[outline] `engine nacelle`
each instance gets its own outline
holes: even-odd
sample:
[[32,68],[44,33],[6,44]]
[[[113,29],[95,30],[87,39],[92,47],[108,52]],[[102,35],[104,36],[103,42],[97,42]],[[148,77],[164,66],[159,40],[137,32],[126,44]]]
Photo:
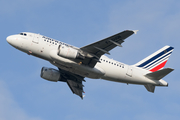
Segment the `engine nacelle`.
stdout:
[[41,77],[49,81],[57,82],[58,81],[61,79],[61,75],[59,71],[57,70],[56,69],[43,67],[41,70]]
[[84,56],[80,54],[79,50],[77,50],[69,46],[61,45],[59,45],[57,54],[62,57],[63,57],[71,59],[84,59]]

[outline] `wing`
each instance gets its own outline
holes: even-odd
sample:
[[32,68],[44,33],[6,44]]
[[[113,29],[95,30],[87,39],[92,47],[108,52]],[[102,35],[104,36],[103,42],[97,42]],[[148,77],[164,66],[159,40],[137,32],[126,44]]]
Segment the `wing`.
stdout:
[[83,99],[83,94],[81,94],[85,92],[83,90],[84,84],[83,86],[82,81],[86,81],[84,79],[84,77],[77,75],[61,69],[59,68],[61,75],[63,78],[61,79],[64,79],[64,82],[65,80],[73,93],[74,94],[78,95],[79,96]]
[[109,51],[116,47],[116,46],[120,46],[121,48],[121,45],[127,37],[131,36],[132,34],[137,32],[138,31],[127,30],[125,31],[124,31],[109,37],[99,41],[83,47],[79,49],[81,49],[81,50],[86,52],[92,55],[93,56],[95,57],[93,58],[88,58],[83,61],[83,64],[85,64],[91,67],[94,67],[96,63],[97,63],[99,58],[104,54],[109,54]]

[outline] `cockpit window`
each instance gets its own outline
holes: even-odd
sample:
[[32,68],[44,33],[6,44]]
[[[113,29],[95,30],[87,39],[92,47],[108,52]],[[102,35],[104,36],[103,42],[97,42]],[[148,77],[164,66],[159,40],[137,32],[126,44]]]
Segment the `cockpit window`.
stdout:
[[20,33],[20,35],[28,36],[27,35],[26,33]]

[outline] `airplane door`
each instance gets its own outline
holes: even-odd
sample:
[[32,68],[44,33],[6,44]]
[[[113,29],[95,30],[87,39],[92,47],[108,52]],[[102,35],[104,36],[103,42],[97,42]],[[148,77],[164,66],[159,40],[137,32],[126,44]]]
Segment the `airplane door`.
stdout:
[[130,65],[128,68],[128,70],[126,74],[127,75],[131,77],[132,77],[133,69]]
[[31,41],[37,44],[39,43],[39,34],[35,34],[33,40]]

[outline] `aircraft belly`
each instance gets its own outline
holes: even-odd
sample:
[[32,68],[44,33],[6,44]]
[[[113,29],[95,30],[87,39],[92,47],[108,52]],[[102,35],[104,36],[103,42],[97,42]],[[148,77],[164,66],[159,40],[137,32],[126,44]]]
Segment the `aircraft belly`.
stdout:
[[100,77],[104,75],[104,73],[103,69],[102,69],[98,67],[91,68],[91,67],[83,65],[84,64],[79,64],[69,59],[64,58],[57,55],[57,51],[56,50],[52,50],[50,53],[50,56],[52,59],[50,62],[54,65],[61,69],[71,72],[75,74],[77,74],[81,76],[95,79],[99,79]]
[[145,76],[144,78],[144,74],[148,72],[147,71],[143,71],[138,69],[136,69],[132,67],[133,71],[133,74],[131,75],[127,74],[129,69],[129,66],[128,65],[124,65],[124,68],[119,67],[110,65],[106,64],[108,65],[103,65],[99,64],[102,69],[104,69],[105,73],[101,78],[102,79],[110,81],[119,82],[125,83],[136,84],[151,84],[158,85],[159,83],[158,81],[154,81],[146,78]]
[[108,64],[98,64],[98,66],[102,68],[105,72],[105,75],[103,77],[111,79],[111,78],[115,79],[124,78],[125,76],[125,71],[126,67],[124,65],[123,68],[119,66],[112,65],[107,63]]
[[92,69],[88,69],[81,66],[83,65],[79,66],[81,65],[77,65],[77,66],[71,63],[72,64],[67,64],[66,62],[65,65],[62,61],[62,63],[57,62],[59,63],[55,62],[51,62],[51,63],[61,69],[66,70],[64,71],[68,71],[70,72],[81,76],[95,79],[99,79],[103,74],[103,72],[101,72],[94,68]]

